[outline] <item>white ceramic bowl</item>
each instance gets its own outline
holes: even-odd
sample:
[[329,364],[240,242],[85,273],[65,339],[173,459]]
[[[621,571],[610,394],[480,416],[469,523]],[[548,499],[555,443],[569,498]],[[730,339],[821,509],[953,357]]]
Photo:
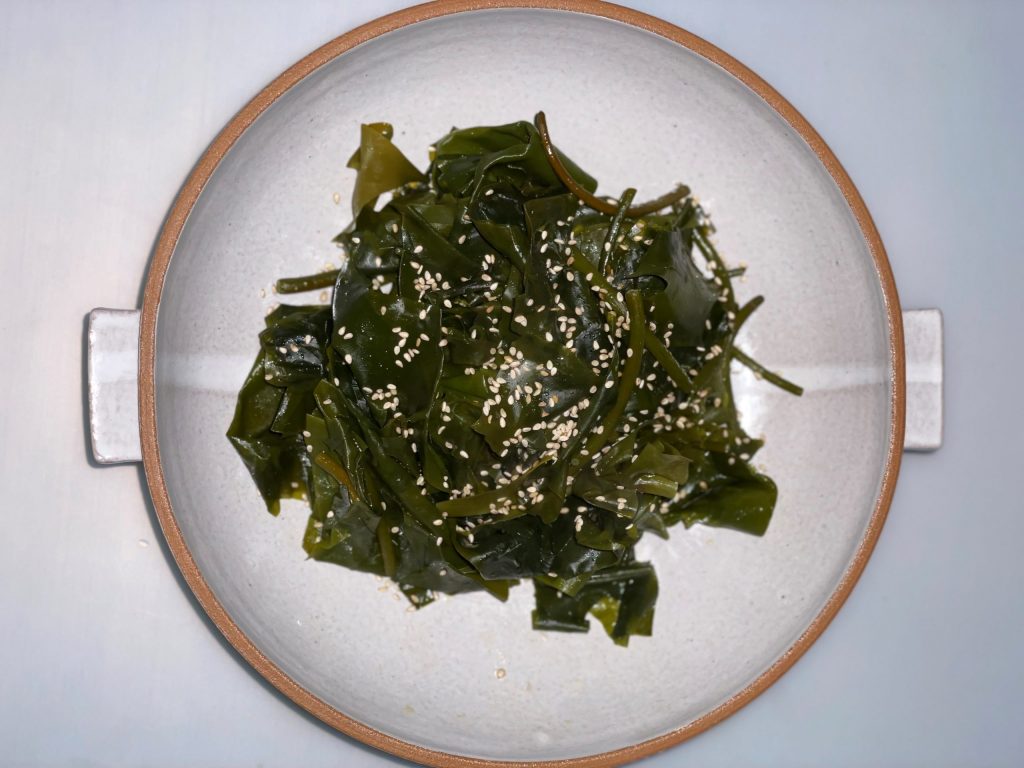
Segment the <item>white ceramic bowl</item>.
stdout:
[[[475,3],[420,7],[372,23],[310,55],[261,93],[217,138],[180,194],[160,240],[148,281],[142,319],[140,388],[143,450],[149,482],[171,549],[204,607],[241,653],[287,695],[340,729],[389,751],[435,765],[468,765],[503,760],[614,764],[674,743],[729,714],[770,684],[819,634],[852,587],[874,544],[893,490],[903,436],[903,351],[899,307],[885,255],[865,208],[842,168],[806,122],[763,82],[728,56],[677,28],[624,9],[584,2],[571,11],[535,7],[471,10]],[[712,212],[725,258],[750,264],[742,294],[768,297],[744,333],[743,346],[808,390],[797,399],[736,370],[736,392],[746,428],[769,439],[758,461],[781,488],[775,518],[763,539],[709,528],[674,529],[670,541],[644,541],[639,553],[655,562],[661,586],[653,636],[616,648],[598,630],[586,635],[545,634],[530,630],[531,589],[520,586],[506,605],[476,593],[411,612],[386,581],[306,559],[300,543],[307,513],[301,503],[286,503],[279,519],[268,516],[244,467],[224,436],[278,277],[315,271],[339,256],[329,239],[347,223],[353,175],[343,167],[363,122],[385,120],[396,125],[396,143],[423,167],[426,147],[452,127],[530,118],[546,109],[556,142],[615,194],[632,185],[647,199],[683,180]]]

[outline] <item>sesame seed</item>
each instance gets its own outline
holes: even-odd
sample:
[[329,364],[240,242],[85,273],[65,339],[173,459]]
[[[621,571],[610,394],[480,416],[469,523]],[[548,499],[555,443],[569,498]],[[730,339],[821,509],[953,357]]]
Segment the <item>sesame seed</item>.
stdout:
[[443,537],[439,536],[438,536],[436,540],[436,544],[437,546],[441,546],[443,542]]
[[413,254],[418,254],[422,252],[423,250],[423,246],[421,245],[416,245],[413,250]]

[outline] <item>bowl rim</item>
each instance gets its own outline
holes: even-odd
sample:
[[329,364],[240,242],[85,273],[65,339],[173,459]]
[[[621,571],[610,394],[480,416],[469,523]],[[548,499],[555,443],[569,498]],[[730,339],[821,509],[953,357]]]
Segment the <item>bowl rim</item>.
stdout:
[[[157,516],[172,555],[202,608],[236,651],[271,684],[298,706],[345,734],[378,749],[419,763],[442,768],[608,768],[643,758],[684,741],[728,717],[767,689],[800,658],[823,632],[853,590],[874,548],[889,510],[899,472],[905,424],[905,357],[901,308],[892,272],[881,238],[856,187],[832,151],[804,117],[762,78],[725,52],[689,31],[642,12],[598,0],[437,0],[381,16],[326,43],[290,67],[251,99],[216,136],[191,172],[176,197],[159,234],[144,287],[139,346],[139,401],[140,433],[145,474]],[[199,569],[181,533],[169,497],[161,464],[157,430],[156,369],[157,318],[167,270],[183,227],[202,190],[239,136],[277,99],[313,71],[356,46],[397,29],[427,20],[464,12],[499,8],[547,9],[574,12],[621,22],[653,33],[686,48],[726,70],[761,97],[808,144],[839,187],[858,224],[873,259],[883,295],[889,335],[891,414],[887,456],[875,507],[854,555],[832,594],[798,639],[774,662],[744,688],[706,714],[667,733],[629,746],[579,757],[546,761],[508,761],[477,758],[426,748],[386,734],[345,715],[291,679],[248,638],[217,599]]]

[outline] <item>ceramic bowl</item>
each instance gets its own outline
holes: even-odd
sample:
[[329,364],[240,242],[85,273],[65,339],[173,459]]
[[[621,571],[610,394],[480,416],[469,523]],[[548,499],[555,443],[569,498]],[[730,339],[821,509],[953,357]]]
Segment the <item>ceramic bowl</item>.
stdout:
[[[768,686],[813,642],[849,593],[879,534],[895,484],[904,431],[904,352],[900,308],[884,249],[852,182],[812,128],[770,87],[727,55],[678,28],[626,9],[589,2],[497,4],[451,2],[411,9],[359,28],[310,55],[271,84],[227,126],[198,164],[172,209],[150,268],[142,316],[139,386],[142,449],[149,485],[169,546],[205,610],[242,655],[286,695],[335,727],[385,750],[436,766],[559,761],[561,765],[615,765],[680,741],[726,716]],[[598,630],[582,636],[531,631],[532,590],[518,587],[506,605],[479,594],[447,599],[415,613],[385,580],[307,560],[300,544],[307,514],[302,503],[286,503],[279,519],[267,515],[247,472],[224,436],[278,277],[312,272],[339,259],[330,238],[348,223],[353,174],[344,167],[363,122],[386,120],[396,126],[396,143],[423,167],[426,147],[455,125],[492,124],[529,118],[544,108],[558,144],[599,179],[608,195],[634,185],[645,200],[681,181],[689,184],[712,213],[725,259],[750,265],[741,300],[761,292],[768,300],[743,333],[743,344],[756,357],[808,389],[797,399],[735,369],[736,394],[747,431],[768,436],[758,462],[781,488],[775,518],[763,539],[712,528],[674,529],[670,541],[644,540],[639,555],[655,562],[661,586],[653,636],[616,647]]]

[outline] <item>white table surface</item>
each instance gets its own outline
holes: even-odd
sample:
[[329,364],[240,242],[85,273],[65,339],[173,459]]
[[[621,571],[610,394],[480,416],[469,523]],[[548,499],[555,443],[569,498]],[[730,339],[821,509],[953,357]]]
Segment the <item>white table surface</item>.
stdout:
[[[91,466],[83,426],[83,320],[90,307],[135,307],[150,250],[168,205],[202,149],[241,105],[281,70],[327,39],[406,3],[317,1],[49,2],[3,0],[0,5],[0,330],[6,340],[0,387],[0,766],[380,766],[399,763],[337,734],[290,705],[247,667],[200,612],[163,545],[139,468]],[[1024,429],[1021,398],[1024,267],[1024,103],[1023,2],[771,2],[634,0],[632,4],[701,34],[749,65],[793,102],[829,142],[859,187],[886,241],[905,307],[940,306],[946,314],[946,446],[934,455],[907,455],[888,524],[863,578],[839,617],[794,669],[750,706],[698,738],[642,764],[646,766],[1007,766],[1024,764],[1024,506],[1017,439]]]

